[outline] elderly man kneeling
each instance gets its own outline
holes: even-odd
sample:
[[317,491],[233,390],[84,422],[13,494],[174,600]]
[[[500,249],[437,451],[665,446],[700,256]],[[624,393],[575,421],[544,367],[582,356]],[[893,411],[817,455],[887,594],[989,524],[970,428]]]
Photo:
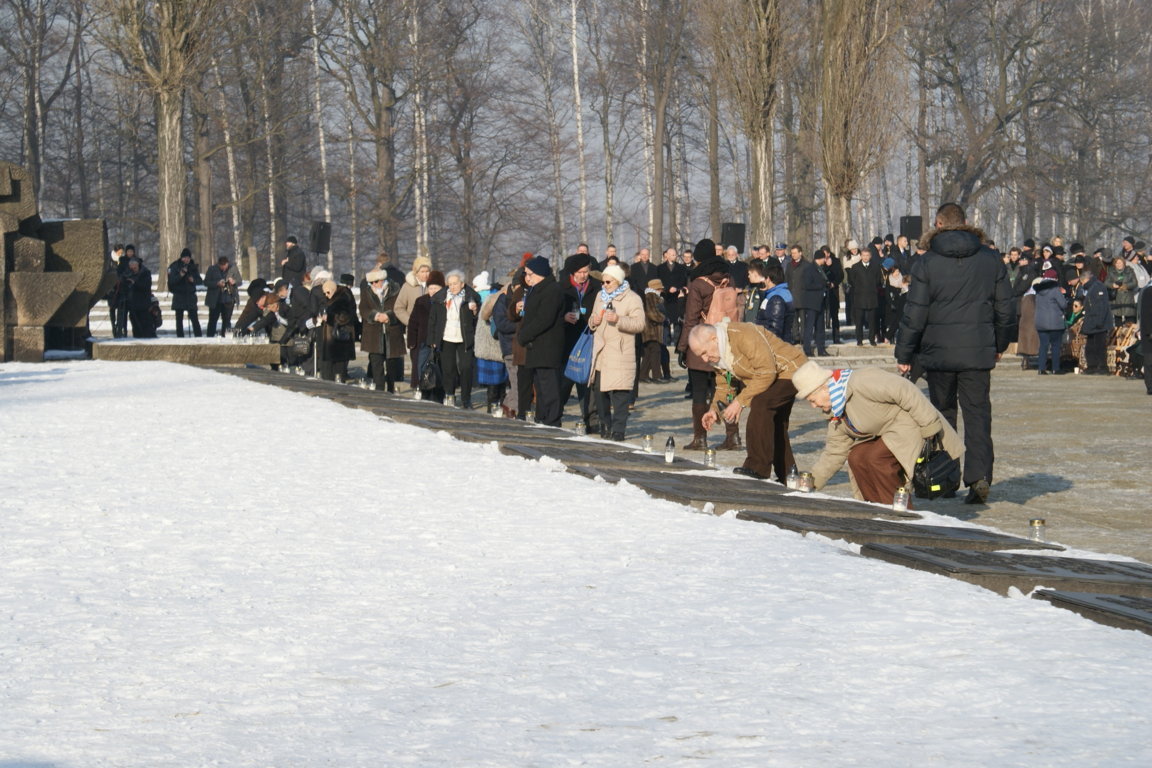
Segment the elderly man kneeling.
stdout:
[[812,469],[814,487],[819,490],[847,461],[854,497],[866,501],[890,504],[897,489],[910,481],[915,463],[922,450],[924,440],[939,433],[944,451],[958,459],[963,453],[963,442],[941,414],[912,382],[894,373],[876,368],[827,370],[810,360],[792,376],[799,396],[830,417],[825,447]]
[[715,370],[715,392],[713,406],[701,419],[705,431],[722,418],[727,424],[737,424],[743,408],[750,408],[747,424],[747,440],[748,454],[742,466],[734,468],[735,473],[766,480],[775,469],[776,478],[783,482],[794,461],[788,434],[789,420],[796,392],[791,380],[794,373],[806,363],[807,359],[800,347],[786,343],[761,326],[750,323],[731,323],[725,321],[715,325],[700,324],[693,328],[688,338],[691,350]]

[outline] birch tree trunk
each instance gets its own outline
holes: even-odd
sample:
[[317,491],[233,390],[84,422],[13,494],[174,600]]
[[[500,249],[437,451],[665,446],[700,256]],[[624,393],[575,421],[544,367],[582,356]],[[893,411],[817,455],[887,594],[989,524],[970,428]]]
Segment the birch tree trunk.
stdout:
[[183,139],[184,113],[184,89],[173,90],[161,90],[155,97],[157,145],[159,252],[159,267],[164,267],[178,258],[186,237],[186,210],[185,163]]
[[579,181],[579,237],[581,242],[586,242],[588,237],[587,225],[588,211],[588,189],[585,153],[585,140],[583,122],[583,107],[581,91],[579,53],[579,41],[577,33],[577,12],[578,0],[570,0],[570,43],[572,63],[573,95]]
[[[327,160],[326,136],[324,128],[324,119],[321,84],[320,43],[315,0],[310,0],[309,4],[310,10],[314,89],[313,108],[316,126],[323,196],[323,220],[328,222],[332,220],[330,187]],[[327,269],[334,274],[334,250],[330,246],[327,256]]]

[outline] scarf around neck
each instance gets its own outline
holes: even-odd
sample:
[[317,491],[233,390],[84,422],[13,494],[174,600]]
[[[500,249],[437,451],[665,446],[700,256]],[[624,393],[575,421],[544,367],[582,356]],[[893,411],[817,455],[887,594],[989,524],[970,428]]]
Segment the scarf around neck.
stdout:
[[833,418],[839,419],[844,417],[844,413],[846,405],[846,387],[853,370],[848,368],[834,370],[828,384],[829,390],[831,397],[831,409]]
[[623,295],[630,290],[630,287],[627,280],[623,280],[617,289],[610,293],[607,293],[602,285],[599,296],[603,305],[607,305],[607,303]]

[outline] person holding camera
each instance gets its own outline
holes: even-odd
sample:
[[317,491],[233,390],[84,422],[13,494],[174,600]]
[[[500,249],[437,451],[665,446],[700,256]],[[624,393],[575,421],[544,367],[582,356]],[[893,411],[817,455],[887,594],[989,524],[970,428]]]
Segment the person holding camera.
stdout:
[[168,269],[168,287],[172,297],[172,309],[175,314],[175,321],[177,336],[184,337],[184,316],[186,312],[195,337],[200,337],[202,333],[198,317],[196,286],[203,283],[203,279],[193,259],[190,249],[184,248],[177,260],[172,263]]
[[203,281],[207,287],[206,304],[209,313],[207,336],[211,337],[216,335],[216,323],[220,320],[220,336],[224,336],[231,327],[231,317],[235,305],[238,287],[242,279],[237,269],[231,265],[227,256],[220,256],[216,264],[209,267]]

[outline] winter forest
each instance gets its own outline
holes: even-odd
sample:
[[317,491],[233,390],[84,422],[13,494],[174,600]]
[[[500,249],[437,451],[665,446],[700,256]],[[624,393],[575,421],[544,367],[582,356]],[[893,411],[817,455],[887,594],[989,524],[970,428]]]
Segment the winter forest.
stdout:
[[0,0],[0,141],[4,157],[31,171],[44,217],[106,217],[112,241],[135,242],[151,267],[169,264],[186,244],[202,264],[222,254],[238,259],[246,276],[270,275],[288,234],[306,240],[313,220],[332,222],[331,268],[362,273],[384,249],[404,267],[420,252],[447,268],[507,270],[525,250],[560,258],[585,241],[597,256],[612,241],[627,261],[637,248],[679,246],[720,232],[722,222],[746,222],[748,244],[786,240],[812,248],[895,231],[902,215],[930,215],[941,201],[956,200],[1001,244],[1058,233],[1091,244],[1113,244],[1126,234],[1148,235],[1152,101],[1152,4],[1139,0],[264,0]]

